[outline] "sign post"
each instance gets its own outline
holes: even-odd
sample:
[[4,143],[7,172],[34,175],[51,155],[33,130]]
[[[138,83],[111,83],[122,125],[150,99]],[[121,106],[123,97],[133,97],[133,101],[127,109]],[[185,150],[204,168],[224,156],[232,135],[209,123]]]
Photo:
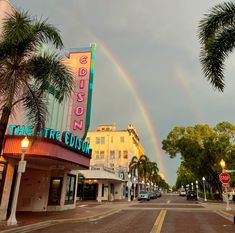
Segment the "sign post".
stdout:
[[226,198],[226,204],[227,202],[226,209],[227,211],[231,210],[231,207],[229,205],[228,190],[228,186],[230,181],[230,175],[228,173],[224,172],[222,172],[221,174],[220,172],[219,178],[222,184],[225,188]]

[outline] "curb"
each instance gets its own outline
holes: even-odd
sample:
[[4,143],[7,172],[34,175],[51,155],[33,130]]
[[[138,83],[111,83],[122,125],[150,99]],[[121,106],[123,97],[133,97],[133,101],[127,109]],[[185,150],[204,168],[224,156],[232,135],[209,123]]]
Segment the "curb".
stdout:
[[215,210],[214,212],[219,215],[230,221],[234,223],[234,215],[233,215],[222,210]]
[[121,211],[121,209],[113,209],[115,210],[108,211],[105,213],[98,215],[90,217],[78,218],[59,219],[49,220],[32,224],[27,225],[23,226],[15,227],[16,228],[7,229],[0,232],[2,233],[24,233],[48,227],[56,224],[70,222],[81,222],[88,221],[90,222],[98,220],[111,215],[117,213]]

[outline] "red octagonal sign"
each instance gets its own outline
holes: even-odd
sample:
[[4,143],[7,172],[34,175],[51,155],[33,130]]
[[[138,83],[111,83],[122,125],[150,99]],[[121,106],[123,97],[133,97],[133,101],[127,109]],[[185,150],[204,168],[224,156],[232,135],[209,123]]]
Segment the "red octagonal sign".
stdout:
[[223,185],[224,184],[228,184],[230,181],[230,175],[228,173],[222,172],[221,174],[220,172],[219,178]]

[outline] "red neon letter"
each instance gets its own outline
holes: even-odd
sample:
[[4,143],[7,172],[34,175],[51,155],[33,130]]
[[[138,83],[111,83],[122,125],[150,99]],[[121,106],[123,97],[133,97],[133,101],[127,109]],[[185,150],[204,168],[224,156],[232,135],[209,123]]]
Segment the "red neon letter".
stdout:
[[83,107],[76,107],[75,112],[76,115],[79,116],[83,115],[84,111]]
[[82,130],[83,126],[83,120],[81,120],[78,122],[75,120],[74,119],[73,130],[80,129],[78,130]]
[[81,76],[85,76],[87,73],[87,69],[83,67],[81,68],[79,68],[78,75]]
[[84,80],[80,80],[79,85],[80,89],[83,89],[84,87]]
[[78,93],[77,96],[77,101],[79,102],[83,102],[84,101],[84,97],[85,93]]
[[82,56],[80,59],[80,63],[82,64],[86,64],[87,62],[87,58],[89,57],[85,56]]

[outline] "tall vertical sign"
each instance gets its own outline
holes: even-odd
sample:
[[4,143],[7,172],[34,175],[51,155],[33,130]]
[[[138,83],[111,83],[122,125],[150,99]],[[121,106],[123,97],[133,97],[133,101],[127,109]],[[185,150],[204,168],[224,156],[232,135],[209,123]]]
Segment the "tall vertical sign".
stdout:
[[90,122],[91,104],[93,84],[94,69],[95,49],[95,44],[92,44],[90,48],[72,49],[69,50],[68,59],[66,59],[65,64],[73,71],[74,75],[74,89],[71,100],[71,109],[70,120],[69,118],[70,124],[69,131],[73,133],[80,138],[85,138],[89,127]]

